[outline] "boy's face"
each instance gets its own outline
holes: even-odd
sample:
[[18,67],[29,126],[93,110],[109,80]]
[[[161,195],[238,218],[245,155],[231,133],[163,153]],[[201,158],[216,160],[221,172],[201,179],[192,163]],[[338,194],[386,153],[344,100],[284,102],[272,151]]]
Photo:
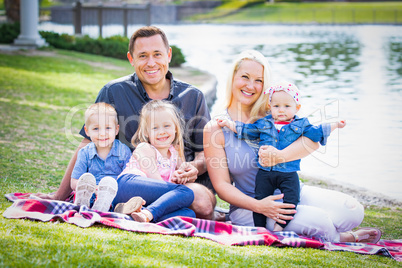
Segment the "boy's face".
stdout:
[[274,92],[272,96],[270,106],[272,117],[273,117],[275,121],[289,121],[293,119],[295,115],[299,110],[301,105],[297,105],[294,99],[287,93],[283,91],[277,91],[279,92]]
[[106,148],[111,147],[119,130],[119,126],[116,124],[115,117],[105,114],[97,113],[92,115],[89,119],[89,123],[85,125],[85,131],[97,148]]

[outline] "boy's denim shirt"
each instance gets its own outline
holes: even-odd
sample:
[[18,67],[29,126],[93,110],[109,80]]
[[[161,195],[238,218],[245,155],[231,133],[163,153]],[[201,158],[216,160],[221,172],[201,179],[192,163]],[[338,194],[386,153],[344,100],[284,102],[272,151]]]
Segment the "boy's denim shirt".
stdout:
[[79,150],[76,163],[73,170],[71,177],[78,180],[81,175],[88,172],[95,176],[96,180],[96,184],[98,185],[101,179],[106,176],[110,176],[116,179],[119,174],[123,171],[131,156],[131,150],[123,143],[116,139],[113,143],[113,145],[106,159],[103,159],[98,156],[97,150],[95,144],[92,142],[88,144],[84,147]]
[[[331,132],[330,124],[325,124],[314,126],[310,124],[307,118],[299,118],[297,115],[291,123],[282,127],[279,133],[275,127],[272,115],[267,115],[267,116],[258,120],[252,124],[245,124],[236,120],[236,128],[237,134],[234,134],[240,139],[249,139],[251,140],[260,139],[259,146],[266,145],[270,145],[280,150],[284,149],[298,139],[299,137],[304,136],[310,139],[314,142],[320,142],[321,145],[326,145],[327,139]],[[271,167],[263,167],[258,163],[259,168],[268,171],[292,172],[300,170],[300,159],[294,161],[282,163]]]

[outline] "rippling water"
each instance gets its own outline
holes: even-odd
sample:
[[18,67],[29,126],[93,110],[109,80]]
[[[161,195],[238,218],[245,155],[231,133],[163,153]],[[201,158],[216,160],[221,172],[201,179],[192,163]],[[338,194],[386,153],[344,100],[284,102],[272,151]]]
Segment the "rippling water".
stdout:
[[[361,187],[370,191],[378,192],[402,200],[402,51],[402,26],[302,26],[256,25],[249,26],[204,24],[202,25],[159,25],[166,33],[171,43],[180,47],[187,58],[187,65],[196,67],[214,74],[218,80],[217,102],[212,108],[212,114],[218,114],[224,95],[227,72],[232,61],[237,54],[246,49],[255,49],[261,52],[269,59],[276,80],[286,79],[294,82],[302,92],[302,108],[298,115],[310,117],[310,121],[316,123],[342,118],[347,120],[347,126],[331,135],[327,145],[312,155],[302,160],[302,174]],[[43,24],[41,29],[72,33],[72,27],[57,28]],[[121,34],[122,28],[111,26],[102,30],[106,35]],[[96,28],[86,27],[83,32],[93,36],[98,32]],[[132,26],[128,32],[134,31],[137,27]]]

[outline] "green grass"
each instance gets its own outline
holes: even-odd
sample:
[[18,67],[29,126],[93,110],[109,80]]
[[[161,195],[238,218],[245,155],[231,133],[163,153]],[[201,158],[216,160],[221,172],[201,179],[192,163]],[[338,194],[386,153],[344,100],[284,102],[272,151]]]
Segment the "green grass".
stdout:
[[228,1],[209,13],[193,16],[188,20],[199,21],[206,21],[214,23],[282,23],[286,24],[303,23],[336,24],[361,24],[365,23],[394,24],[402,24],[402,2],[377,2],[361,3],[339,2],[299,3],[289,3],[281,2],[272,4],[264,1]]
[[[50,192],[57,188],[76,145],[70,138],[81,139],[65,133],[77,133],[83,121],[83,109],[72,116],[71,108],[93,102],[100,88],[110,80],[132,72],[132,68],[126,61],[56,50],[54,55],[45,56],[37,55],[0,55],[0,193],[23,192]],[[0,217],[0,267],[58,266],[63,267],[91,267],[95,266],[112,267],[124,266],[143,267],[262,267],[272,266],[281,267],[297,266],[320,267],[384,267],[401,265],[390,258],[349,253],[297,248],[280,248],[256,246],[238,247],[223,246],[205,239],[151,234],[140,234],[98,226],[87,228],[80,228],[71,224],[56,222],[38,222],[27,220],[13,220]],[[368,209],[362,226],[375,226],[383,229],[385,239],[401,239],[402,210],[398,208],[374,208]],[[0,212],[2,213],[12,204],[3,197],[0,201]],[[72,118],[70,123],[66,124],[66,118]]]

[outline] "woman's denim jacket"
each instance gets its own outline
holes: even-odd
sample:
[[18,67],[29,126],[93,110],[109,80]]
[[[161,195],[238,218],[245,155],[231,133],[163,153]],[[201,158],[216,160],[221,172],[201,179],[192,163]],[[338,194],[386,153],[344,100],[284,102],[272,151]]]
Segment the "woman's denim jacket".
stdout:
[[[291,123],[282,127],[279,133],[275,127],[272,115],[269,115],[258,120],[252,124],[245,124],[236,120],[236,129],[237,133],[236,136],[240,139],[247,139],[251,140],[260,139],[259,146],[266,145],[270,145],[280,150],[284,149],[298,139],[299,137],[304,136],[310,139],[314,142],[320,142],[321,145],[326,145],[327,139],[331,132],[330,124],[325,124],[314,126],[310,124],[307,118],[299,118],[297,115]],[[282,163],[271,167],[263,167],[258,163],[259,168],[268,171],[292,172],[300,170],[300,159],[294,161]]]

